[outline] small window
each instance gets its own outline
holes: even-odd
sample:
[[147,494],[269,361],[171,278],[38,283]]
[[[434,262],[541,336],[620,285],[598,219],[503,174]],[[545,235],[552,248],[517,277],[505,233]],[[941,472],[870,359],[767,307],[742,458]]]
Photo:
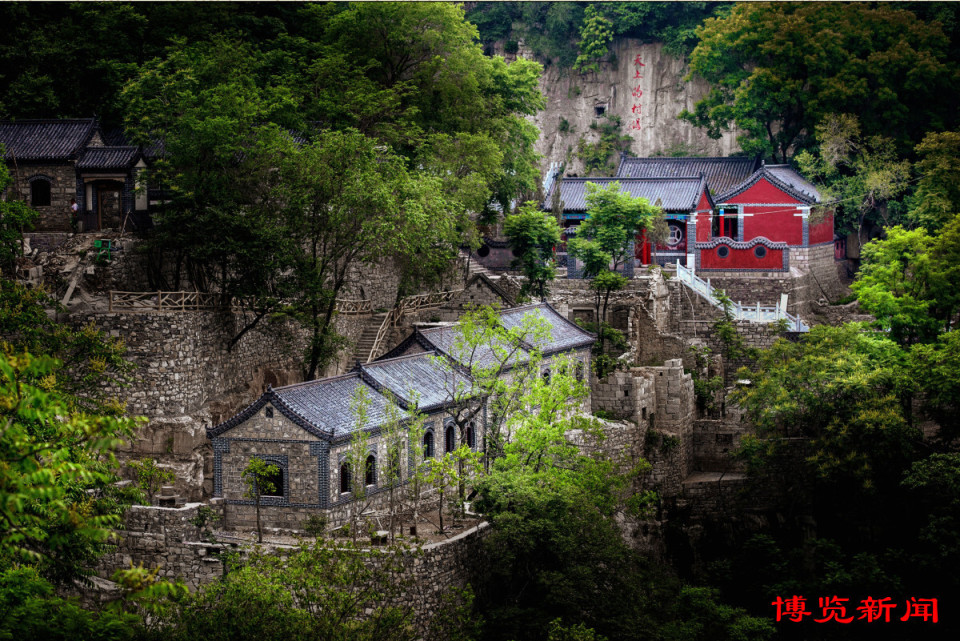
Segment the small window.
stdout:
[[452,452],[456,449],[456,445],[455,430],[453,425],[451,425],[446,428],[445,433],[445,452]]
[[549,384],[551,379],[551,370],[547,367],[542,373],[542,377],[545,384]]
[[729,247],[725,246],[721,246],[717,248],[717,255],[721,258],[725,258],[729,256],[730,252]]
[[595,113],[597,117],[600,117],[604,115],[606,111],[606,105],[602,104],[597,104],[599,105],[595,105]]
[[767,255],[767,248],[761,245],[757,245],[754,249],[754,254],[756,258],[761,259]]
[[488,256],[490,253],[490,247],[486,244],[482,246],[477,250],[477,255],[482,258]]
[[274,410],[272,407],[268,406],[265,410],[265,414],[266,418],[273,418],[274,416]]
[[376,484],[376,457],[372,454],[367,457],[365,464],[365,485],[370,486]]
[[474,427],[472,423],[467,427],[466,434],[466,439],[468,446],[471,450],[476,450],[476,436]]
[[266,476],[264,480],[264,488],[261,495],[265,497],[278,497],[282,498],[284,495],[284,481],[285,471],[283,467],[274,463],[267,462],[277,468],[276,473]]
[[424,458],[434,458],[434,435],[432,431],[425,433],[423,437],[423,454]]
[[49,206],[51,203],[51,185],[48,180],[38,178],[30,182],[31,202],[31,206]]
[[351,490],[351,472],[348,464],[345,463],[340,466],[340,493],[349,493]]
[[583,381],[584,377],[584,372],[585,370],[583,362],[577,362],[575,369],[576,381]]

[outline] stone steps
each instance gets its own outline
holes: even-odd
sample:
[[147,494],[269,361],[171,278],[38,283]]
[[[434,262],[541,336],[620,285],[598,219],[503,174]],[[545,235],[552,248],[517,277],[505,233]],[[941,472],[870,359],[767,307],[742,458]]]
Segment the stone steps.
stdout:
[[476,274],[480,273],[490,278],[497,278],[493,273],[478,262],[476,258],[471,256],[466,251],[460,250],[460,258],[467,262],[468,268],[467,281]]
[[379,313],[374,315],[368,320],[363,332],[356,344],[351,363],[355,363],[358,360],[365,363],[376,341],[376,337],[383,322],[387,315],[386,313]]

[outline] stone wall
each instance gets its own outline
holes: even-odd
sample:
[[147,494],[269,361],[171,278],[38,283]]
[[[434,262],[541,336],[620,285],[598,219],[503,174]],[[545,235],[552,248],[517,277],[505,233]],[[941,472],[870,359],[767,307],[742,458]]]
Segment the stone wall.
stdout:
[[251,316],[240,313],[225,313],[218,311],[155,312],[87,314],[73,320],[79,324],[91,323],[109,336],[121,338],[127,346],[127,357],[137,365],[133,377],[136,384],[124,389],[108,389],[127,401],[129,411],[134,414],[146,414],[152,418],[183,415],[197,410],[209,399],[235,390],[253,390],[250,401],[269,383],[275,386],[294,381],[304,338],[298,328],[288,323],[263,322],[244,336],[231,350],[227,343]]
[[[201,542],[199,528],[191,522],[205,504],[193,503],[179,508],[166,508],[150,506],[131,506],[124,515],[124,529],[116,533],[118,537],[116,550],[101,557],[97,570],[98,575],[109,579],[116,570],[140,564],[150,568],[159,567],[159,576],[169,579],[181,579],[192,589],[221,577],[225,571],[219,553],[227,546]],[[222,517],[222,504],[214,500],[206,506]]]
[[[223,576],[224,568],[220,555],[224,551],[246,552],[236,544],[210,543],[199,540],[199,528],[190,522],[205,504],[195,503],[179,508],[132,506],[125,515],[125,529],[120,532],[116,551],[101,557],[97,573],[107,579],[117,570],[142,563],[146,567],[160,567],[159,576],[170,579],[181,579],[192,591]],[[419,629],[426,635],[433,615],[442,605],[444,595],[452,588],[464,588],[469,581],[484,538],[490,531],[490,525],[485,522],[445,541],[422,546],[418,551],[411,551],[409,561],[406,565],[411,588],[403,594],[395,605],[412,610]],[[268,553],[283,554],[290,552],[290,546],[267,545],[263,546]],[[208,505],[217,513],[221,513],[222,505],[216,500]]]
[[17,167],[11,166],[10,173],[15,182],[8,190],[9,197],[17,198],[16,190],[19,190],[19,198],[30,205],[31,201],[30,178],[40,177],[50,180],[50,205],[34,207],[40,214],[36,230],[48,232],[58,231],[67,232],[71,231],[70,199],[77,197],[77,186],[76,170],[72,164],[53,164],[49,165],[21,164]]
[[683,481],[693,469],[695,452],[694,435],[695,406],[692,376],[684,372],[681,359],[672,359],[657,367],[634,367],[626,371],[615,372],[601,381],[594,381],[592,388],[594,411],[603,410],[636,426],[634,437],[641,445],[642,454],[653,466],[646,480],[649,487],[657,490],[666,496],[675,495],[681,491]]
[[72,236],[72,232],[26,232],[24,237],[28,244],[31,251],[48,252],[53,251],[66,243]]
[[[127,347],[127,358],[135,364],[131,386],[107,391],[125,399],[130,414],[147,416],[149,421],[140,431],[138,440],[130,446],[130,454],[153,457],[175,473],[177,492],[194,500],[212,494],[213,456],[204,428],[222,422],[256,399],[270,385],[275,387],[301,381],[300,366],[305,337],[302,329],[290,322],[265,322],[245,335],[231,351],[226,345],[246,317],[214,311],[183,312],[111,313],[85,314],[73,318],[77,324],[92,323],[108,335],[123,340]],[[366,316],[339,315],[336,322],[339,331],[356,341]]]

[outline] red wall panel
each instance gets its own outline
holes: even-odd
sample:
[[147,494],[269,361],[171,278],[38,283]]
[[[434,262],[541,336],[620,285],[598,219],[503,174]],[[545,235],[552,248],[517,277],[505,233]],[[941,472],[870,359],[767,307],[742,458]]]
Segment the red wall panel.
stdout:
[[790,245],[802,245],[803,239],[803,230],[802,219],[799,215],[799,210],[781,206],[768,206],[766,207],[744,207],[745,213],[754,215],[744,217],[744,242],[763,236],[772,242],[784,242]]
[[[721,243],[716,248],[700,250],[700,269],[717,269],[726,270],[749,269],[781,270],[783,265],[783,249],[773,249],[759,245],[745,249],[737,249]],[[763,247],[766,251],[766,255],[762,258],[758,258],[755,254],[755,247]],[[722,247],[729,248],[729,254],[724,258],[719,257],[718,250]]]
[[834,240],[834,219],[832,210],[825,213],[825,219],[817,224],[811,224],[809,228],[809,241],[810,245],[831,242]]

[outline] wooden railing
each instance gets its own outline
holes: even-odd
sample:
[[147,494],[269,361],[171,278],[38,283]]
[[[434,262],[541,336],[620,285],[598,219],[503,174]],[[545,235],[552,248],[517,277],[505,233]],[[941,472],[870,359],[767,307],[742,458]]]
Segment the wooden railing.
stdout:
[[178,291],[130,292],[110,290],[109,295],[109,312],[168,311],[179,311],[212,309],[219,306],[220,298],[219,294],[210,293]]
[[[110,290],[109,295],[109,312],[191,311],[207,310],[220,307],[221,298],[219,293],[176,291],[131,292]],[[353,315],[372,313],[372,300],[337,299],[337,309],[338,313]]]
[[456,298],[464,289],[459,289],[411,296],[403,298],[398,303],[387,315],[382,322],[366,362],[370,362],[379,356],[384,342],[390,329],[396,327],[404,315],[411,312],[438,307]]
[[371,300],[367,299],[337,299],[336,304],[337,313],[352,315],[371,313],[373,309]]

